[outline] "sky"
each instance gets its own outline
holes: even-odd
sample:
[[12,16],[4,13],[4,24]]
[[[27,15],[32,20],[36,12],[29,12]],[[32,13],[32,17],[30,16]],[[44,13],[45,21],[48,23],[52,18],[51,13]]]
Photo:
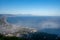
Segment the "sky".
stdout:
[[60,0],[0,0],[0,14],[17,14],[17,15],[21,14],[25,15],[26,14],[38,16],[60,16]]

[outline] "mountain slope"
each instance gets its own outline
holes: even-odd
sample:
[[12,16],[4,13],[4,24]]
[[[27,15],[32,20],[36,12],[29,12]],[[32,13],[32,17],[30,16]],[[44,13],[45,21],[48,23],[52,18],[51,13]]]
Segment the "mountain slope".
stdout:
[[60,29],[44,29],[40,31],[52,34],[58,34],[56,35],[60,36]]

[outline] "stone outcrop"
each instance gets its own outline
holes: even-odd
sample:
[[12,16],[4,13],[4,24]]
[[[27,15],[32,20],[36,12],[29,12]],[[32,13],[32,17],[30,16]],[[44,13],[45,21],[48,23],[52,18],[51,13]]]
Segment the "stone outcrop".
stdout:
[[6,18],[7,20],[6,16],[2,16],[0,19],[0,25],[4,27],[8,25],[8,21],[7,23]]
[[26,34],[36,32],[38,30],[32,29],[34,28],[22,27],[11,24],[8,23],[6,19],[7,19],[6,16],[2,16],[0,19],[0,33],[6,36],[20,36],[22,34]]

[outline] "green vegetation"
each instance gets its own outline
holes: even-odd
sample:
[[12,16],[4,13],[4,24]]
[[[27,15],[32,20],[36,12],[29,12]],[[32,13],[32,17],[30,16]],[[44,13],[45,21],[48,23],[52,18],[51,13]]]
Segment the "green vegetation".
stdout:
[[17,37],[13,36],[15,37],[7,37],[0,34],[0,40],[25,40],[25,38],[21,38]]
[[60,40],[60,37],[56,36],[58,35],[50,34],[41,32],[38,32],[30,34],[27,38],[25,37],[14,37],[16,36],[11,37],[7,37],[0,34],[0,40]]
[[60,40],[60,36],[59,38],[58,36],[54,34],[50,34],[42,32],[35,32],[37,33],[33,33],[31,37],[27,39],[30,40],[28,39],[33,40]]

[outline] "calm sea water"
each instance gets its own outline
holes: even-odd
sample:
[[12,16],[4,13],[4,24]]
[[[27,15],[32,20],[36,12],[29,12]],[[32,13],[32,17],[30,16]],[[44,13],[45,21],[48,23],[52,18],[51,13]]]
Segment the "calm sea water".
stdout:
[[21,16],[19,17],[8,17],[7,20],[8,22],[14,24],[18,24],[27,26],[32,27],[40,27],[38,25],[42,23],[43,22],[49,22],[47,21],[58,23],[56,24],[60,24],[60,17],[54,16]]
[[[27,27],[36,28],[36,29],[41,31],[44,32],[55,34],[56,34],[60,35],[60,16],[18,16],[14,17],[7,17],[7,19],[6,19],[8,23],[13,24],[19,25],[19,26],[23,27]],[[39,30],[43,28],[44,28],[43,30]],[[46,30],[46,28],[47,28],[47,29]],[[52,28],[53,28],[53,29],[52,30]],[[57,29],[56,30],[56,28],[57,28]]]

